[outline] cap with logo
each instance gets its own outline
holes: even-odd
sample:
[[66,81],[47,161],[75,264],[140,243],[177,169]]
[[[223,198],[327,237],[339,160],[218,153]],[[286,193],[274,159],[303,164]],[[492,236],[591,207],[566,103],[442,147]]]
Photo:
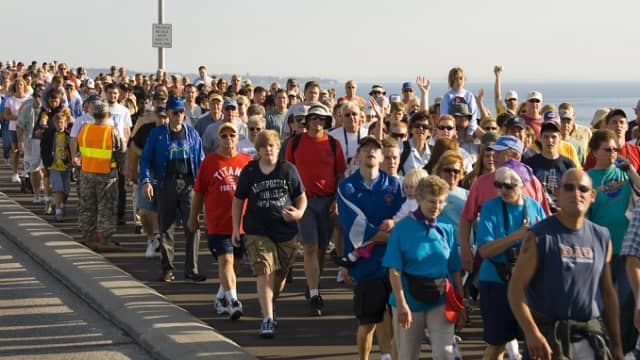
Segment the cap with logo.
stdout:
[[543,114],[543,122],[541,126],[541,132],[550,131],[556,132],[560,132],[561,128],[560,117],[556,112],[552,111],[548,111]]
[[515,99],[517,100],[518,99],[518,95],[516,91],[515,90],[511,90],[506,93],[505,98],[506,100]]
[[167,102],[166,107],[167,110],[170,111],[180,110],[184,110],[185,108],[184,100],[180,98],[176,97],[170,97]]
[[527,101],[536,100],[540,101],[541,103],[543,100],[542,94],[538,91],[534,90],[530,92],[529,93],[527,97]]
[[504,135],[499,137],[494,144],[488,146],[488,149],[496,151],[501,151],[511,149],[519,153],[523,153],[523,146],[520,140],[514,136],[508,135]]
[[509,129],[515,126],[522,127],[520,128],[526,129],[527,125],[525,121],[522,117],[517,116],[510,119],[506,122],[505,127],[507,129]]

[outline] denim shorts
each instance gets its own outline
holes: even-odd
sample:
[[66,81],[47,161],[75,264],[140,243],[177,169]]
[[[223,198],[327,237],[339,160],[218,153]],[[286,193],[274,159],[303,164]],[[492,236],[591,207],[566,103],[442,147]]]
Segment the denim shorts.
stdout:
[[157,193],[158,189],[155,187],[153,187],[153,191],[154,195],[151,200],[147,200],[142,191],[143,184],[136,184],[136,209],[142,209],[150,211],[157,211]]
[[52,189],[52,192],[56,193],[61,192],[65,194],[70,194],[70,179],[71,171],[69,170],[62,171],[50,169],[48,171]]
[[209,249],[213,256],[216,258],[221,255],[233,253],[235,259],[242,259],[244,255],[245,251],[245,242],[244,235],[241,235],[240,240],[240,247],[237,248],[233,246],[230,235],[220,234],[208,234],[207,239]]

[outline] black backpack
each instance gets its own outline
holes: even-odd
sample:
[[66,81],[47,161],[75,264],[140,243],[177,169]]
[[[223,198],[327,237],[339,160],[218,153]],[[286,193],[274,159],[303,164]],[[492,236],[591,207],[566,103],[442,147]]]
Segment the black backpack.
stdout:
[[[291,140],[292,142],[291,150],[294,161],[295,161],[295,151],[299,145],[302,134],[295,134]],[[327,134],[332,152],[335,155],[337,148],[336,139],[330,135]]]
[[405,163],[409,157],[411,152],[411,148],[410,144],[408,140],[404,140],[406,141],[403,141],[403,149],[401,154],[398,168],[398,172],[402,172],[405,176],[403,168]]

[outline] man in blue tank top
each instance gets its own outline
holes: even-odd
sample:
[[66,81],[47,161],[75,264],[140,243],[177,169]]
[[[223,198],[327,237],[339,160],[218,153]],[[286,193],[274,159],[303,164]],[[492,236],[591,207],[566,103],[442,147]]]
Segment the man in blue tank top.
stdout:
[[[511,308],[525,335],[529,359],[602,359],[602,353],[610,350],[613,359],[623,359],[619,326],[619,307],[611,276],[610,261],[612,253],[609,230],[586,220],[585,215],[595,196],[591,180],[585,172],[573,168],[562,176],[556,195],[559,212],[532,227],[526,237],[509,285],[508,295]],[[610,343],[605,345],[599,318],[602,318]],[[595,299],[599,293],[603,307],[598,307]]]

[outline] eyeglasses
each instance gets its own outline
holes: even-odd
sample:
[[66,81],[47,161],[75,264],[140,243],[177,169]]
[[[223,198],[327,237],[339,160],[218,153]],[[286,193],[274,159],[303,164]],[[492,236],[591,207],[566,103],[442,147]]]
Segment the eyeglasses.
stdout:
[[439,128],[438,129],[442,131],[446,130],[451,131],[455,128],[452,126],[447,126],[441,125],[437,127]]
[[250,131],[254,131],[258,132],[262,130],[262,128],[258,127],[249,127],[248,130]]
[[516,188],[517,186],[516,184],[504,183],[505,182],[494,181],[494,187],[498,189],[504,188],[504,189],[508,190],[512,190]]
[[234,133],[230,133],[228,134],[222,134],[219,136],[223,139],[231,138],[232,139],[236,137],[236,134]]
[[404,138],[409,134],[405,133],[393,133],[392,131],[391,136],[394,138]]
[[582,193],[587,193],[592,190],[587,186],[581,184],[577,185],[570,183],[565,183],[561,185],[563,190],[569,192],[573,192],[577,189]]
[[599,149],[602,150],[606,152],[611,153],[618,152],[619,150],[619,149],[614,147],[611,147],[607,148],[603,148]]
[[529,100],[528,101],[528,102],[533,103],[538,103],[542,102],[538,99],[531,99]]
[[462,171],[461,169],[451,168],[443,168],[442,171],[446,173],[457,175],[461,173]]
[[343,114],[344,117],[356,117],[360,114],[353,112],[349,113]]
[[499,129],[496,127],[488,126],[483,128],[485,129],[483,130],[490,131],[496,131]]
[[429,124],[423,123],[415,123],[417,124],[412,124],[412,128],[416,129],[420,128],[424,130],[431,130],[431,126]]

